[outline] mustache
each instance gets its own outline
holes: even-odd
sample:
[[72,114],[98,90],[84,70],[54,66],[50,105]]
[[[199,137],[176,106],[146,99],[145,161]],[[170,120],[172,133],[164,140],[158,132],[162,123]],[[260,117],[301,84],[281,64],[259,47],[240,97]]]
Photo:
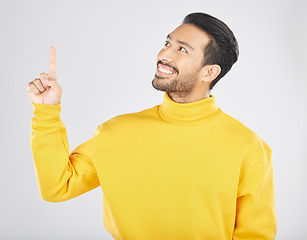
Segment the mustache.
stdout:
[[160,59],[157,63],[157,68],[158,66],[158,64],[162,64],[169,67],[173,69],[178,73],[179,73],[179,70],[174,66],[166,62],[162,62]]

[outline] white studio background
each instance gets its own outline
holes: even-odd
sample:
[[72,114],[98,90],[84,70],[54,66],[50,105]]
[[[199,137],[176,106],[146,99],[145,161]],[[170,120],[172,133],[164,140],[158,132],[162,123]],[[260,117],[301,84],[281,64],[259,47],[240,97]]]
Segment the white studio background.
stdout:
[[50,45],[56,46],[58,62],[58,78],[63,89],[62,110],[61,117],[67,128],[71,150],[91,137],[98,125],[119,114],[139,111],[161,103],[163,94],[153,89],[151,83],[155,70],[156,56],[164,42],[166,35],[176,28],[188,13],[198,11],[207,12],[226,22],[236,35],[240,46],[240,58],[228,75],[220,81],[211,93],[216,96],[218,106],[256,132],[273,150],[273,156],[278,224],[277,240],[303,240],[307,238],[307,162],[307,118],[306,103],[307,79],[303,72],[306,68],[307,19],[306,15],[307,3],[303,0],[270,0],[241,1],[237,0],[195,1],[167,1],[157,0],[149,1],[59,0],[0,0],[0,13],[1,151],[0,239],[113,239],[104,228],[102,220],[102,191],[98,188],[77,198],[61,203],[49,203],[42,200],[38,191],[30,145],[30,123],[32,116],[32,109],[27,92],[27,83],[48,70]]

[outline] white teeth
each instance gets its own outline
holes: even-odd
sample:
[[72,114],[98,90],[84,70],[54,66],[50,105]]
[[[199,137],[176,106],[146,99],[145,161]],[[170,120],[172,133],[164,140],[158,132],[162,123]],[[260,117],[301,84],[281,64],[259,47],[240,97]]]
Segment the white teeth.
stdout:
[[173,74],[173,72],[169,70],[165,69],[161,67],[160,67],[157,69],[161,72],[168,74]]

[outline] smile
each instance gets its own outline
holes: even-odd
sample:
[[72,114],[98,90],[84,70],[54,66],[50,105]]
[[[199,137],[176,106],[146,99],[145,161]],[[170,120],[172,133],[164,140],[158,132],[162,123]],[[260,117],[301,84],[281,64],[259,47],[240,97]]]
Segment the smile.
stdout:
[[159,71],[167,74],[173,74],[173,72],[160,66],[158,69]]
[[176,73],[177,73],[174,69],[163,64],[158,64],[157,66],[157,70],[156,74],[160,76],[165,76],[163,77],[167,76],[172,75]]

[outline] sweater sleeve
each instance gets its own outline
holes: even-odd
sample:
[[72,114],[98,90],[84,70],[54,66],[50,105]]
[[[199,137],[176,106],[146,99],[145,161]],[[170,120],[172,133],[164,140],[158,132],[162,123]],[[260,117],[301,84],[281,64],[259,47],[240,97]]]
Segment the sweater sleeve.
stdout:
[[45,105],[32,103],[34,107],[34,117],[31,123],[32,130],[31,137],[31,145],[36,171],[38,183],[41,195],[44,200],[52,202],[58,202],[67,200],[75,197],[93,189],[100,185],[96,171],[92,161],[95,155],[98,143],[98,135],[100,128],[98,128],[92,138],[75,149],[69,155],[69,150],[66,129],[64,125],[60,119],[59,114],[61,109],[60,104],[56,105]]
[[274,194],[273,171],[271,157],[271,150],[264,142],[260,142],[257,147],[249,151],[246,157],[246,160],[241,169],[243,173],[239,183],[237,199],[237,212],[235,228],[233,236],[233,240],[271,240],[275,239],[276,227],[275,198]]

